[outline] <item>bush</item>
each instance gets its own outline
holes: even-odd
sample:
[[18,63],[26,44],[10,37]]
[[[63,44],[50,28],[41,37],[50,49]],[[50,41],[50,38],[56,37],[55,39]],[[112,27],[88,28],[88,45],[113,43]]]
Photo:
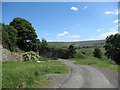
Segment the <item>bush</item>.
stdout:
[[38,61],[40,57],[38,54],[32,51],[28,52],[26,52],[23,56],[24,61]]
[[23,56],[23,60],[26,61],[46,61],[51,59],[46,57],[40,56],[39,57],[38,53],[31,51],[30,52],[26,52]]
[[101,58],[102,57],[102,53],[100,49],[99,48],[95,48],[93,53],[94,57]]
[[80,52],[78,52],[75,54],[75,58],[79,58],[84,59],[85,57],[85,55],[79,51]]

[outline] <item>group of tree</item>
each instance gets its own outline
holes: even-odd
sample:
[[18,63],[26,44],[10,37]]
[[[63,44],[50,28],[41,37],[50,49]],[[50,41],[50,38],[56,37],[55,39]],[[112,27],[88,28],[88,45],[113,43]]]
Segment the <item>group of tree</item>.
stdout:
[[45,46],[47,47],[43,47],[39,50],[39,54],[45,57],[53,58],[54,59],[63,58],[64,59],[73,58],[76,52],[75,49],[76,48],[72,45],[70,45],[69,48],[64,49],[60,48],[51,47]]
[[12,22],[11,21],[9,25],[2,24],[2,41],[3,47],[9,49],[11,51],[16,51],[17,47],[18,48],[24,51],[29,51],[33,50],[31,51],[36,51],[38,48],[40,44],[40,40],[38,38],[37,40],[37,35],[34,28],[33,29],[31,22],[30,24],[27,20],[20,18],[14,18]]
[[[109,58],[107,59],[110,59],[114,60],[115,63],[119,65],[120,65],[120,35],[118,32],[117,34],[108,36],[106,39],[106,42],[104,47],[106,52],[105,51],[105,55]],[[102,53],[100,49],[99,48],[95,48],[93,53],[94,57],[101,58],[102,57]]]
[[106,53],[104,54],[106,54],[108,58],[110,58],[116,62],[116,64],[120,65],[120,34],[114,34],[116,35],[111,35],[106,38],[106,43],[104,47],[105,47]]
[[49,47],[47,41],[44,39],[43,39],[40,41],[37,37],[37,35],[34,28],[30,22],[22,18],[14,18],[13,21],[10,22],[9,25],[5,25],[3,22],[2,27],[2,44],[4,48],[9,49],[9,50],[15,52],[13,51],[21,50],[26,52],[29,51],[39,52],[39,55],[46,56],[44,57],[60,58],[69,58],[74,57],[75,51],[75,49],[71,44],[68,49],[52,48]]

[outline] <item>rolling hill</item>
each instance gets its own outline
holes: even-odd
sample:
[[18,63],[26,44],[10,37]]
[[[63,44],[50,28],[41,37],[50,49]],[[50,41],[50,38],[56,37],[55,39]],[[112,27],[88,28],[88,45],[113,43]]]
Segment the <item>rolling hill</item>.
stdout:
[[48,45],[52,47],[60,47],[65,48],[72,44],[73,45],[77,47],[93,47],[97,46],[101,47],[104,46],[105,42],[105,40],[92,40],[90,41],[85,41],[71,42],[48,42]]

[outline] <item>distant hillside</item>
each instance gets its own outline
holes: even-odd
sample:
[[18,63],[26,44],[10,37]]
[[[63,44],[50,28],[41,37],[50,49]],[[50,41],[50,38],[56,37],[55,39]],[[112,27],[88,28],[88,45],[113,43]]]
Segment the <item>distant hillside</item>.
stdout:
[[105,42],[105,40],[92,40],[90,41],[86,41],[72,42],[48,42],[48,45],[52,47],[60,47],[64,48],[67,47],[72,44],[77,47],[90,47],[101,46],[99,47],[104,46]]

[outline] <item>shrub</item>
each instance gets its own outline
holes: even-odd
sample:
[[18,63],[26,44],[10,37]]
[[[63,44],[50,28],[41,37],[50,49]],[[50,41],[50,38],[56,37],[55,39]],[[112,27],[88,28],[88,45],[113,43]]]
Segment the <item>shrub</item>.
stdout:
[[79,53],[78,51],[75,55],[75,58],[81,58],[81,59],[85,58],[85,55],[79,51]]
[[102,53],[100,49],[99,48],[95,48],[93,53],[94,57],[101,58],[102,57]]
[[24,61],[38,61],[40,57],[38,54],[32,51],[28,52],[26,52],[23,56]]

